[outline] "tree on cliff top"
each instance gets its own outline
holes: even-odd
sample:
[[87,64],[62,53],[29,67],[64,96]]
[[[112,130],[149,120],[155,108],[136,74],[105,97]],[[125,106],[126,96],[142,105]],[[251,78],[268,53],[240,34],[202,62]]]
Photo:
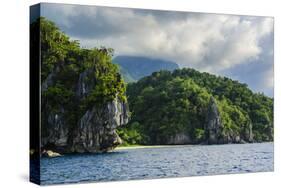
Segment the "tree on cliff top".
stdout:
[[[60,113],[62,106],[66,119],[68,126],[75,126],[77,123],[79,115],[84,114],[86,110],[90,109],[95,105],[102,105],[107,103],[116,99],[123,101],[127,101],[125,94],[126,86],[118,70],[118,66],[112,63],[113,49],[103,47],[90,49],[82,48],[77,40],[72,40],[55,25],[55,23],[43,17],[40,17],[30,25],[31,39],[31,49],[37,50],[36,49],[40,43],[41,72],[42,94],[42,107],[45,111],[42,113]],[[82,73],[86,72],[88,72],[85,82],[92,82],[93,89],[92,87],[84,97],[77,97],[77,84]],[[48,124],[47,115],[43,115],[42,120],[43,124]],[[31,63],[39,63],[39,59],[35,57],[31,57]],[[46,88],[42,88],[45,84]]]

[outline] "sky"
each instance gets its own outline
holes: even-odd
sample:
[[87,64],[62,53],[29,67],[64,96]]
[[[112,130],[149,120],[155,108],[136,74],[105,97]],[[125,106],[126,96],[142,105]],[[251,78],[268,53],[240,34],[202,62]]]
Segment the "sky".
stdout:
[[255,92],[261,92],[269,96],[273,97],[273,70],[274,58],[273,39],[274,33],[273,29],[274,21],[272,17],[248,16],[183,12],[120,8],[58,4],[42,4],[41,9],[41,15],[55,22],[59,28],[74,40],[79,40],[82,47],[89,48],[103,46],[113,48],[116,56],[121,55],[142,56],[173,61],[181,67],[188,67],[218,75],[226,76],[246,84]]

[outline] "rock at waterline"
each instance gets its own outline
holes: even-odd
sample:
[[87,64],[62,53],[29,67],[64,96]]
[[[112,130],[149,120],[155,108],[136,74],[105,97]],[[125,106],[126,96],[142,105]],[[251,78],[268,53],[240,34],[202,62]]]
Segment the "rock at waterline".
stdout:
[[62,155],[56,152],[54,152],[50,150],[45,150],[42,152],[42,156],[45,157],[58,157],[62,156]]
[[205,129],[204,127],[205,133],[206,144],[220,144],[218,143],[222,141],[219,138],[221,134],[223,126],[218,108],[218,107],[214,98],[212,97],[211,96],[206,118]]

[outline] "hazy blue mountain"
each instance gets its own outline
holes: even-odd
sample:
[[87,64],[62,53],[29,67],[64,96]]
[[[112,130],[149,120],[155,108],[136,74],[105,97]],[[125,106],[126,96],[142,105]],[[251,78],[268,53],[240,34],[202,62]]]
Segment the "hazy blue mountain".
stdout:
[[154,72],[162,70],[168,70],[172,71],[180,67],[174,62],[165,60],[148,58],[147,57],[131,56],[118,56],[113,59],[113,63],[118,64],[120,68],[120,71],[124,78],[126,82],[131,82],[136,81],[143,77],[151,75]]
[[129,72],[120,65],[118,65],[119,67],[120,73],[122,76],[125,82],[128,83],[138,81],[134,79]]

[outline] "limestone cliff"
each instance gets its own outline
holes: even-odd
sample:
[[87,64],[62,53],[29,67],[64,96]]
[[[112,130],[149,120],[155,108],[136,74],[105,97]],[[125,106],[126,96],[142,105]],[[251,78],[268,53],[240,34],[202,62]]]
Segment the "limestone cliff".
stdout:
[[210,100],[208,110],[206,117],[206,121],[204,129],[205,131],[205,143],[210,144],[218,144],[235,143],[239,143],[252,142],[253,140],[252,126],[251,122],[247,122],[240,131],[232,131],[226,130],[226,125],[224,125],[221,118],[221,114],[220,112],[217,104],[215,98],[211,97]]
[[173,144],[177,145],[188,144],[192,144],[193,142],[189,135],[186,133],[179,133],[175,135],[170,137],[170,138],[167,143],[168,144],[172,144],[173,146]]
[[212,97],[211,97],[209,105],[208,110],[206,117],[206,121],[204,129],[205,131],[205,140],[207,144],[217,144],[222,142],[222,137],[221,139],[223,126],[221,120],[221,119],[217,105],[214,98]]
[[[50,150],[62,153],[69,153],[76,152],[80,153],[89,152],[94,153],[110,151],[122,142],[117,133],[116,132],[116,128],[127,123],[128,121],[128,106],[126,102],[121,100],[116,96],[113,100],[101,103],[88,107],[81,113],[75,113],[75,107],[79,112],[79,107],[85,98],[87,98],[95,88],[96,80],[94,70],[89,69],[80,73],[72,87],[74,95],[71,99],[73,101],[68,101],[65,105],[50,103],[50,97],[43,95],[42,100],[42,115],[41,146],[41,150]],[[46,79],[42,84],[42,88],[43,92],[54,86],[58,82],[57,78],[60,73],[56,68]],[[70,124],[69,118],[74,116],[75,121]],[[70,107],[68,102],[76,105]]]

